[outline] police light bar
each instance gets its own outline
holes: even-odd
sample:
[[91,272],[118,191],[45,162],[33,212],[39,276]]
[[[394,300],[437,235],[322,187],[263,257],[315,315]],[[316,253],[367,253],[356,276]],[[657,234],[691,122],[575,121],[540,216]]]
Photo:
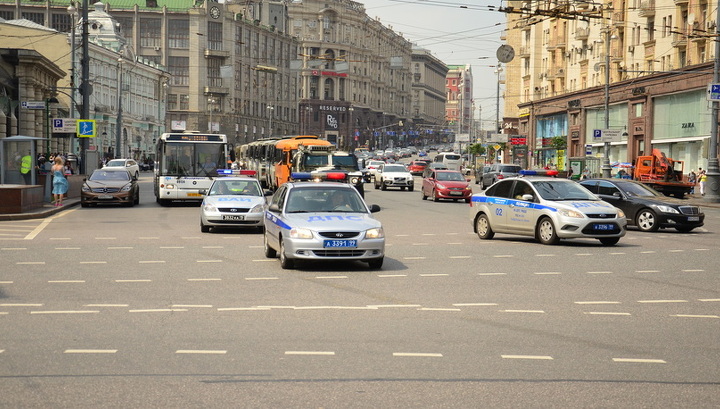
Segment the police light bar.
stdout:
[[556,170],[545,170],[539,169],[541,170],[521,170],[520,169],[519,174],[523,176],[545,176],[552,177],[557,176],[559,172]]
[[347,174],[342,172],[293,172],[291,174],[291,178],[296,181],[313,181],[317,182],[324,181],[345,181],[347,178]]
[[243,170],[223,169],[218,169],[217,172],[219,176],[228,176],[232,175],[237,176],[252,176],[252,177],[256,176],[257,172],[253,170]]

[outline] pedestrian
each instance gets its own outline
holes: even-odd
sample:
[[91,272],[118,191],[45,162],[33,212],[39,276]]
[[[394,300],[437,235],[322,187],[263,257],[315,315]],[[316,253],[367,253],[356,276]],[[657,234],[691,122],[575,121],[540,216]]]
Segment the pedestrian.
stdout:
[[54,206],[62,206],[63,197],[67,193],[69,185],[67,180],[64,175],[64,162],[61,156],[56,156],[54,160],[54,164],[51,169],[53,176],[53,186],[52,193],[54,197]]
[[694,170],[693,168],[690,173],[688,175],[688,182],[693,185],[690,191],[690,194],[694,194],[695,192],[695,188],[694,188],[697,181],[697,175]]
[[700,193],[703,197],[705,193],[705,187],[707,176],[705,170],[700,170],[700,174],[698,176]]
[[579,179],[584,180],[590,178],[590,172],[588,168],[586,167],[585,167],[582,172],[581,178]]

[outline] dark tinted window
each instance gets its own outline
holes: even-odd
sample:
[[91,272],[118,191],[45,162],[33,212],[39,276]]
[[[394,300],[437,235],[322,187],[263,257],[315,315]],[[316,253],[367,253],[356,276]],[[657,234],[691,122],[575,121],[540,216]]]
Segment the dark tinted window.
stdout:
[[520,171],[520,167],[518,166],[502,166],[501,168],[501,172],[508,173],[517,173]]
[[506,198],[510,197],[512,185],[514,181],[509,180],[507,181],[502,181],[496,184],[487,191],[486,194],[488,196],[501,197]]
[[597,194],[598,194],[598,192],[597,181],[584,181],[579,184],[591,191],[592,193]]
[[612,184],[612,183],[605,181],[599,181],[597,191],[599,195],[604,195],[611,196],[615,193],[619,193],[619,189]]

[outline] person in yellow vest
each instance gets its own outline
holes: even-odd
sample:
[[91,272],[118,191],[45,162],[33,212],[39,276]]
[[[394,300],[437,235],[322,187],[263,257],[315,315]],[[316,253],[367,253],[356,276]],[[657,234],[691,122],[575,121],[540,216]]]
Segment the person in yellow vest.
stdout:
[[32,157],[29,152],[21,158],[20,167],[20,171],[24,180],[25,184],[28,185],[31,183],[31,172],[33,168],[32,163]]

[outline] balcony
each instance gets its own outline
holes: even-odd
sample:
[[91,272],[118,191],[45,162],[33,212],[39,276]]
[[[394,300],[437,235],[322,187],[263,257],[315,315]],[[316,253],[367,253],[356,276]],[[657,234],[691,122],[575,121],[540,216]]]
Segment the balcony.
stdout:
[[590,31],[589,27],[587,28],[577,28],[575,32],[575,39],[578,40],[588,40]]
[[204,57],[207,58],[228,58],[230,55],[230,51],[212,49],[210,48],[205,48],[204,53]]
[[204,95],[214,95],[218,94],[225,95],[229,94],[229,88],[227,87],[215,87],[205,86],[203,91]]
[[677,5],[681,5],[690,3],[689,2],[689,0],[674,0],[674,4]]
[[687,36],[684,29],[681,29],[682,33],[673,33],[673,37],[671,45],[674,47],[686,47],[687,45]]
[[624,11],[618,11],[612,13],[612,24],[615,26],[623,26],[625,22],[625,15]]
[[655,15],[655,0],[641,0],[640,5],[638,13],[639,17],[651,17]]

